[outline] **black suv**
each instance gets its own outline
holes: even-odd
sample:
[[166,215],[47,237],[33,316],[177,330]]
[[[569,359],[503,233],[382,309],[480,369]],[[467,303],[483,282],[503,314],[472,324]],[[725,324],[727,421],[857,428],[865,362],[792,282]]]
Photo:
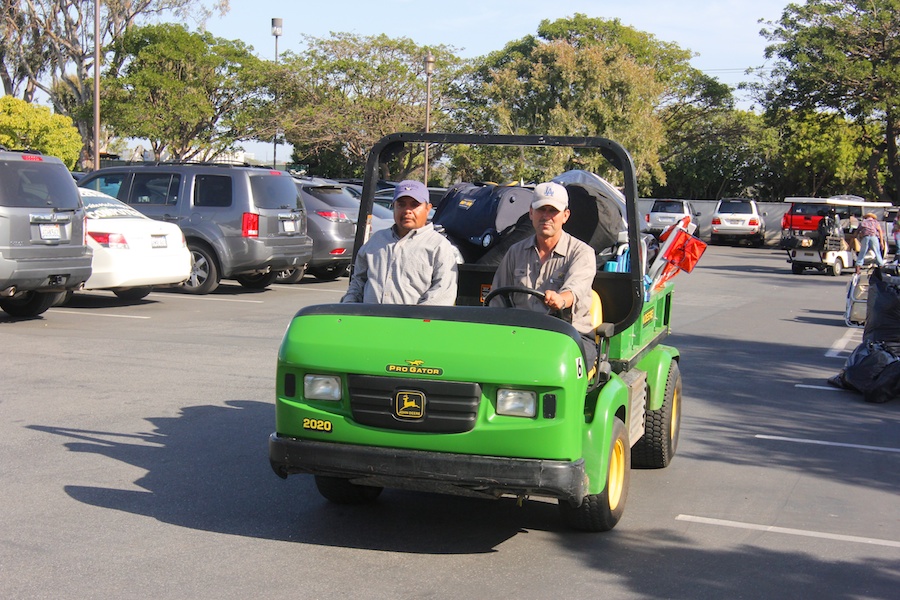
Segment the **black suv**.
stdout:
[[42,314],[58,299],[60,293],[80,288],[91,274],[91,253],[85,239],[84,211],[74,179],[60,159],[34,153],[10,151],[0,148],[0,308],[12,317],[32,317]]
[[106,193],[130,205],[150,218],[179,223],[193,258],[193,271],[182,288],[190,293],[203,294],[213,291],[223,278],[235,279],[244,287],[262,289],[273,283],[281,270],[305,267],[312,255],[312,240],[307,234],[307,216],[292,177],[284,172],[263,168],[213,163],[138,163],[130,165],[104,168],[88,174],[77,185]]

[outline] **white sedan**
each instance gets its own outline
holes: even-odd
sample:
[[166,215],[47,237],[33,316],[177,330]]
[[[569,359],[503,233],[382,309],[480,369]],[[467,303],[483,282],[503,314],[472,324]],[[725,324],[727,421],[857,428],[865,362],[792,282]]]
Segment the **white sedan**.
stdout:
[[108,289],[122,299],[135,300],[143,298],[149,294],[154,286],[180,284],[191,275],[191,254],[187,247],[182,231],[176,224],[158,221],[148,218],[130,206],[104,193],[84,188],[78,188],[85,208],[87,242],[93,252],[92,273],[84,285],[85,290]]

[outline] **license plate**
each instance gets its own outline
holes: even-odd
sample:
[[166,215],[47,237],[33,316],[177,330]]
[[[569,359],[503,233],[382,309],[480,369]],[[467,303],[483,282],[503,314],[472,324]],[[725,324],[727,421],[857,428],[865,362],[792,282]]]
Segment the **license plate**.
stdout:
[[739,220],[726,220],[726,223],[730,225],[743,225],[743,221]]
[[160,235],[158,236],[151,236],[151,248],[167,248],[167,241],[165,235]]
[[673,217],[659,217],[659,222],[662,223],[673,223],[675,222],[675,218]]
[[294,221],[290,220],[286,221],[284,221],[284,231],[287,232],[295,232],[296,230],[296,225]]
[[59,240],[61,237],[60,232],[60,228],[59,224],[39,224],[40,230],[41,239],[50,240]]

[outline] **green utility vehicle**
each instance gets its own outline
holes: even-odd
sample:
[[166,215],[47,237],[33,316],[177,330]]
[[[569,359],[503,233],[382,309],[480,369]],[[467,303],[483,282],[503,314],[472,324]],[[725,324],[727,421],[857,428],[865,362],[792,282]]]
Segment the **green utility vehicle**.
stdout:
[[276,429],[268,441],[271,466],[280,477],[301,473],[313,474],[319,492],[335,503],[372,502],[385,487],[484,497],[547,497],[557,499],[563,520],[573,528],[589,531],[610,531],[621,518],[627,497],[631,467],[665,468],[674,456],[679,437],[681,388],[677,349],[663,344],[669,332],[673,283],[647,288],[646,246],[640,235],[634,166],[629,154],[618,143],[602,138],[397,133],[383,138],[372,148],[367,165],[355,248],[363,244],[381,163],[405,144],[490,145],[575,148],[577,152],[599,152],[621,172],[624,189],[622,247],[641,250],[615,254],[627,264],[621,271],[598,270],[593,286],[599,355],[596,365],[585,365],[573,326],[555,316],[520,309],[484,306],[492,296],[538,292],[522,288],[490,290],[494,268],[477,264],[460,264],[458,302],[451,307],[345,304],[314,305],[298,310],[287,329],[277,356]]

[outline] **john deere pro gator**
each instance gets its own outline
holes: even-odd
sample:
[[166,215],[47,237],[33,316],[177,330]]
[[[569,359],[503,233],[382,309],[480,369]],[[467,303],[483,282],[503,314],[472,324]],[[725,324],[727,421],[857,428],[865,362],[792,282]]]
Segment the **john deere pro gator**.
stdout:
[[[603,138],[402,133],[385,136],[372,149],[367,162],[355,248],[364,243],[381,164],[408,145],[464,145],[559,149],[602,155],[617,172],[621,188],[587,189],[588,197],[613,196],[614,220],[622,226],[608,247],[598,249],[598,269],[593,284],[598,361],[585,365],[575,329],[559,316],[505,307],[485,306],[491,297],[535,292],[521,289],[490,290],[495,266],[467,258],[460,266],[457,305],[448,307],[357,304],[323,304],[303,308],[292,317],[278,352],[275,432],[269,438],[269,460],[277,475],[312,474],[321,495],[335,503],[373,502],[385,487],[482,497],[555,497],[565,522],[576,529],[601,532],[615,527],[624,512],[632,466],[658,468],[667,466],[675,454],[679,435],[681,388],[677,349],[665,344],[672,310],[671,266],[660,250],[658,257],[639,230],[635,172],[631,157],[619,143]],[[490,246],[502,240],[510,227],[479,240],[462,240],[463,244]],[[591,188],[589,175],[559,179],[570,191],[577,186]],[[442,202],[468,200],[448,194]]]

